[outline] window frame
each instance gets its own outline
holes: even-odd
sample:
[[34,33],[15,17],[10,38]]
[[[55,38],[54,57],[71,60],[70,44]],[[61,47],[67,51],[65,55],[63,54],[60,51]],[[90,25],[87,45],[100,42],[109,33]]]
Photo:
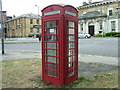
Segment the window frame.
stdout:
[[30,19],[30,24],[33,24],[33,19]]
[[116,21],[111,21],[111,31],[116,31]]

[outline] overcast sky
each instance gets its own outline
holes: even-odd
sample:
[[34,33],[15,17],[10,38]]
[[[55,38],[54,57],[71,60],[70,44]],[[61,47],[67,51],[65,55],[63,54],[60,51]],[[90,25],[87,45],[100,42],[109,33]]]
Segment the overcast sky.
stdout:
[[[81,6],[84,1],[88,2],[88,0],[2,0],[3,11],[7,11],[7,16],[13,16],[14,15],[19,16],[26,13],[31,13],[38,14],[38,9],[38,8],[34,6],[37,5],[38,5],[40,10],[39,11],[40,13],[39,14],[41,15],[41,10],[45,7],[52,4],[67,4],[71,5],[75,7]],[[92,0],[92,2],[99,1],[101,0]]]

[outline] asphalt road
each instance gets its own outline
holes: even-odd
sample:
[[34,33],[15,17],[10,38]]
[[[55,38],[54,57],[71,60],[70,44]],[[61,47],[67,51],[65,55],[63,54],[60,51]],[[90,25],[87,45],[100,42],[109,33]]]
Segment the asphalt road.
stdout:
[[[119,47],[120,48],[119,46],[118,48],[118,42],[118,38],[91,38],[89,39],[79,39],[79,44],[78,42],[79,46],[79,54],[83,54],[94,55],[105,56],[118,57],[118,49]],[[34,51],[41,51],[41,43],[21,43],[17,44],[5,44],[5,50],[6,52],[19,50]]]
[[94,55],[105,56],[118,57],[118,50],[120,50],[120,45],[118,48],[118,43],[120,43],[120,41],[118,41],[118,38],[93,38],[89,39],[79,39],[79,53],[84,54]]

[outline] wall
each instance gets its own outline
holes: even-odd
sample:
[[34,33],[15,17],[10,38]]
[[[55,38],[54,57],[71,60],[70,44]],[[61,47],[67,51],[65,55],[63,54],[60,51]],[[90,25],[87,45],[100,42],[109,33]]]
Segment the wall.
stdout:
[[[32,18],[20,17],[22,18],[13,19],[9,21],[6,22],[7,34],[8,37],[28,37],[30,33],[30,28],[33,28],[33,33],[33,34],[37,34],[37,28],[34,28],[33,27],[33,25],[38,25],[36,21],[38,19],[36,18]],[[33,19],[33,24],[31,24],[30,23],[30,19]],[[41,25],[41,19],[38,21],[40,22],[39,25]],[[40,34],[41,32],[41,27],[39,32]]]
[[93,6],[86,8],[78,9],[78,15],[80,16],[84,14],[85,12],[96,11],[102,11],[102,12],[107,14],[108,16],[108,12],[109,8],[113,8],[113,11],[116,12],[117,12],[116,6],[117,7],[118,7],[118,3],[114,2],[113,3],[105,4]]
[[[117,10],[118,6],[120,8],[119,4],[120,6],[120,0],[118,4],[118,2],[114,2],[101,4],[100,3],[95,5],[82,6],[80,9],[78,6],[78,15],[81,16],[87,12],[94,11],[99,11],[108,15],[106,18],[101,19],[102,21],[101,20],[102,24],[103,27],[102,28],[103,33],[104,32],[111,32],[111,21],[115,21],[116,23],[116,27],[115,25],[116,29],[116,32],[120,32],[120,25],[118,25],[120,22],[120,16],[118,19],[118,8]],[[89,19],[85,20],[86,19],[82,20],[79,20],[79,26],[78,24],[79,27],[78,28],[79,32],[82,32],[80,23],[83,22],[83,32],[89,33],[88,32],[88,28],[90,20],[91,21],[93,21],[94,29],[95,27],[95,32],[93,33],[98,34],[100,30],[100,23],[95,20],[99,20],[99,18],[94,18],[94,21],[93,19]],[[112,9],[113,11],[113,15],[111,16],[109,16],[109,10]]]

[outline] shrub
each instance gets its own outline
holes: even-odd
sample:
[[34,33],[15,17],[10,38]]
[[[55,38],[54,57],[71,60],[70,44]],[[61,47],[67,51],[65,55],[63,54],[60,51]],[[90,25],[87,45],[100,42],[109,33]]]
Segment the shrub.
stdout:
[[95,37],[105,37],[105,34],[97,34],[95,35],[93,36]]
[[110,32],[105,34],[107,35],[105,36],[110,36],[115,37],[115,36],[120,34],[120,32]]
[[115,34],[117,35],[113,35],[116,37],[120,37],[120,34]]
[[120,32],[110,32],[106,33],[103,33],[102,35],[102,33],[94,35],[94,37],[120,37]]

